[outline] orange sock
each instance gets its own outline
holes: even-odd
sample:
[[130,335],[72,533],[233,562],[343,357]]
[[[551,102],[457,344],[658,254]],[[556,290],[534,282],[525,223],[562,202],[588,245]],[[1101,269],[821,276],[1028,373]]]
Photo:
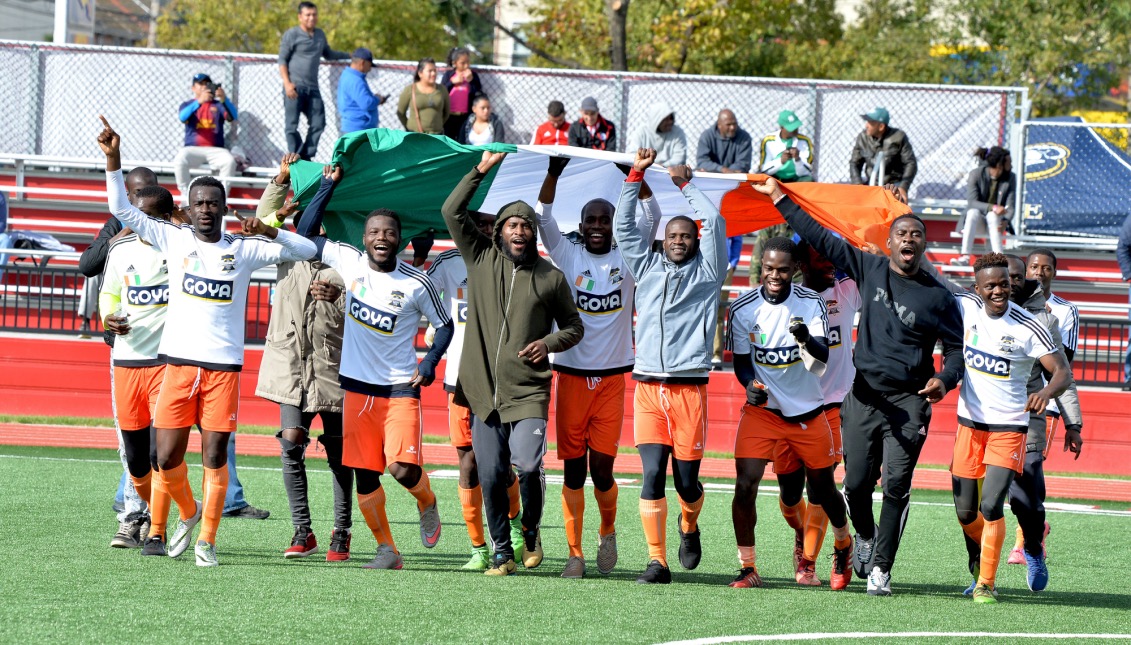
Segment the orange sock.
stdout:
[[1016,529],[1016,535],[1015,540],[1014,549],[1023,549],[1024,545],[1023,532],[1019,525]]
[[740,564],[740,568],[756,568],[755,559],[755,546],[751,545],[752,546],[738,546],[738,557]]
[[639,500],[639,508],[643,529],[647,540],[650,560],[657,560],[666,567],[667,563],[666,556],[666,525],[668,510],[666,498],[657,500]]
[[779,506],[782,514],[788,525],[796,531],[803,531],[805,525],[808,506],[804,497],[795,506],[787,506],[779,496]]
[[406,490],[416,498],[419,512],[436,503],[436,497],[430,487],[430,481],[426,472],[422,471],[420,478],[415,486]]
[[980,512],[978,514],[976,520],[969,524],[961,525],[963,532],[975,543],[981,544],[984,524],[984,519]]
[[563,486],[562,491],[562,504],[566,537],[570,557],[583,557],[581,543],[585,502],[584,489],[573,489]]
[[682,513],[681,524],[681,530],[685,533],[694,532],[697,528],[697,519],[700,513],[705,497],[705,493],[701,493],[699,499],[691,503],[686,502],[680,497],[680,504]]
[[[809,505],[806,511],[804,533],[804,557],[808,560],[816,561],[817,557],[820,553],[828,526],[828,517],[821,505]],[[838,544],[835,548],[843,548],[847,544]]]
[[1006,531],[1005,518],[1001,518],[991,521],[985,521],[982,532],[981,549],[981,562],[978,583],[989,585],[990,589],[994,587],[1000,557],[1005,538]]
[[198,539],[215,545],[216,534],[223,510],[229,479],[227,464],[215,469],[205,467],[203,483],[203,508],[200,532]]
[[167,492],[177,504],[180,520],[188,520],[196,514],[196,503],[187,476],[187,465],[183,462],[177,466],[162,471]]
[[367,524],[379,545],[384,544],[393,548],[394,552],[398,552],[392,538],[385,508],[386,501],[384,488],[380,487],[370,494],[358,494],[358,506]]
[[512,484],[508,487],[507,491],[509,503],[508,519],[514,519],[518,517],[521,511],[520,504],[520,495],[517,477],[516,477]]
[[147,506],[150,504],[150,499],[152,495],[152,471],[148,471],[144,476],[139,478],[131,475],[131,480],[138,495],[145,502]]
[[464,519],[471,542],[473,547],[480,547],[486,544],[483,523],[483,499],[481,486],[477,485],[473,488],[467,489],[460,487],[458,489]]
[[172,501],[167,486],[163,472],[159,471],[152,478],[151,498],[149,504],[151,522],[149,536],[159,536],[164,539],[167,526],[168,517]]
[[594,494],[600,514],[601,520],[599,531],[599,536],[605,536],[615,532],[615,524],[619,491],[617,484],[614,482],[612,486],[609,490],[602,492],[594,487]]

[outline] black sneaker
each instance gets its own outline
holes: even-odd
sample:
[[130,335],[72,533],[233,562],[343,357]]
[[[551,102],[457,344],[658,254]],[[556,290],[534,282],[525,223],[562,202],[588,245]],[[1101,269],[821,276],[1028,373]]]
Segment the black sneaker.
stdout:
[[141,556],[166,556],[165,540],[162,536],[149,536],[141,546]]
[[975,579],[979,576],[980,570],[980,565],[981,547],[980,543],[975,542],[968,536],[963,533],[965,541],[966,548],[968,552],[968,569]]
[[683,532],[682,527],[682,514],[677,515],[677,529],[679,530],[680,544],[678,555],[681,566],[688,570],[693,570],[699,565],[702,554],[702,550],[700,538],[701,533],[697,525],[695,532],[687,533]]
[[857,534],[854,537],[854,550],[852,559],[854,571],[859,579],[867,579],[872,568],[871,564],[873,553],[875,537],[866,540]]
[[269,511],[261,509],[248,505],[235,510],[223,513],[223,517],[259,520],[267,519],[270,515]]
[[670,569],[662,564],[657,560],[651,560],[644,572],[637,578],[636,582],[640,584],[670,584],[672,580]]

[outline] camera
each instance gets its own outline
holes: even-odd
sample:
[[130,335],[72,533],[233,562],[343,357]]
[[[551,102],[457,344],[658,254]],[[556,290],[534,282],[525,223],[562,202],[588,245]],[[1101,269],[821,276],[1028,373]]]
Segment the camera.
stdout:
[[206,85],[207,89],[214,94],[216,93],[217,89],[221,88],[223,84],[211,82]]

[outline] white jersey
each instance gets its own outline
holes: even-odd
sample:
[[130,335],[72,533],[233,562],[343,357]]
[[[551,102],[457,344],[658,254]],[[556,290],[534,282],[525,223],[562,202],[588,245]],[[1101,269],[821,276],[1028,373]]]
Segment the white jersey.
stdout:
[[[167,261],[164,254],[152,246],[141,241],[135,233],[121,238],[110,247],[106,261],[101,302],[108,296],[118,301],[120,309],[128,316],[129,334],[116,336],[111,356],[114,365],[132,367],[160,365],[158,354],[169,302],[169,278]],[[115,311],[104,311],[102,315],[109,315]]]
[[828,339],[829,349],[829,358],[825,372],[820,378],[822,394],[826,404],[841,404],[852,387],[856,372],[853,360],[853,328],[855,317],[862,305],[858,287],[851,278],[843,277],[836,280],[834,285],[820,294],[825,303],[829,327]]
[[340,273],[347,288],[346,317],[341,364],[339,374],[343,389],[368,394],[385,394],[380,388],[408,384],[418,365],[414,343],[422,315],[435,327],[442,327],[450,321],[436,288],[425,273],[399,260],[392,272],[382,272],[371,269],[366,254],[349,245],[328,241],[323,246],[321,260]]
[[167,318],[159,349],[160,355],[170,364],[194,365],[214,370],[239,371],[243,363],[247,292],[252,272],[280,262],[308,260],[317,252],[314,243],[296,234],[279,229],[275,240],[259,236],[251,237],[223,234],[218,242],[212,243],[199,239],[191,226],[179,225],[146,215],[127,201],[121,170],[106,173],[110,211],[122,222],[163,253],[168,263],[170,288]]
[[789,331],[791,321],[800,320],[808,327],[810,336],[828,338],[828,321],[824,300],[815,291],[793,284],[790,295],[780,304],[773,304],[766,300],[760,287],[745,293],[731,304],[728,319],[728,346],[734,354],[750,354],[757,379],[766,386],[768,397],[767,407],[787,418],[800,417],[824,407],[820,378],[804,366],[798,342]]
[[1025,410],[1027,399],[1026,386],[1032,372],[1034,361],[1057,350],[1049,333],[1033,316],[1011,302],[1003,316],[993,317],[986,313],[983,301],[972,293],[955,294],[963,316],[964,338],[963,356],[966,368],[958,403],[958,421],[968,427],[982,430],[1027,431],[1030,413]]
[[[580,375],[598,376],[629,372],[633,369],[634,353],[632,330],[635,281],[619,250],[613,245],[608,254],[596,255],[587,251],[583,242],[570,240],[562,235],[552,215],[552,204],[538,203],[536,207],[540,238],[554,264],[563,272],[569,282],[572,295],[586,332],[579,344],[563,352],[551,355],[550,360],[555,370]],[[652,230],[659,219],[653,200],[644,200],[645,219],[640,223],[642,230]]]
[[1077,349],[1079,330],[1079,314],[1077,306],[1066,300],[1051,293],[1047,299],[1047,309],[1058,319],[1060,334],[1064,347],[1074,353]]
[[439,254],[428,269],[427,274],[441,294],[442,305],[455,324],[454,334],[446,354],[446,364],[443,381],[446,391],[454,392],[458,377],[460,360],[466,331],[467,311],[467,274],[466,265],[458,251],[453,249]]

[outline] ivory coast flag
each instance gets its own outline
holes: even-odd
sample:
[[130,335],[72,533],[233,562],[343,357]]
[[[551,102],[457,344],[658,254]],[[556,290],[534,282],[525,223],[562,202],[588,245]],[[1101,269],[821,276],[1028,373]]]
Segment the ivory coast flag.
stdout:
[[[553,214],[563,232],[577,229],[581,207],[592,199],[604,199],[616,204],[626,175],[613,163],[631,164],[634,155],[569,147],[502,144],[469,147],[442,136],[379,128],[346,134],[335,145],[332,162],[343,166],[344,175],[331,200],[324,223],[329,238],[359,246],[366,214],[377,208],[390,208],[401,216],[403,243],[432,228],[438,238],[450,238],[439,210],[451,191],[480,160],[484,150],[511,153],[483,181],[470,208],[493,213],[514,200],[536,203],[550,155],[572,158],[558,183]],[[783,184],[783,190],[818,221],[858,245],[867,240],[883,246],[891,221],[910,210],[882,188],[818,183]],[[783,221],[769,199],[753,190],[749,182],[755,175],[708,173],[695,173],[693,181],[720,210],[727,222],[727,236],[750,233]],[[696,216],[663,167],[653,166],[646,175],[665,219],[678,215]],[[321,179],[322,165],[301,160],[290,166],[294,191],[303,208],[316,193]]]

